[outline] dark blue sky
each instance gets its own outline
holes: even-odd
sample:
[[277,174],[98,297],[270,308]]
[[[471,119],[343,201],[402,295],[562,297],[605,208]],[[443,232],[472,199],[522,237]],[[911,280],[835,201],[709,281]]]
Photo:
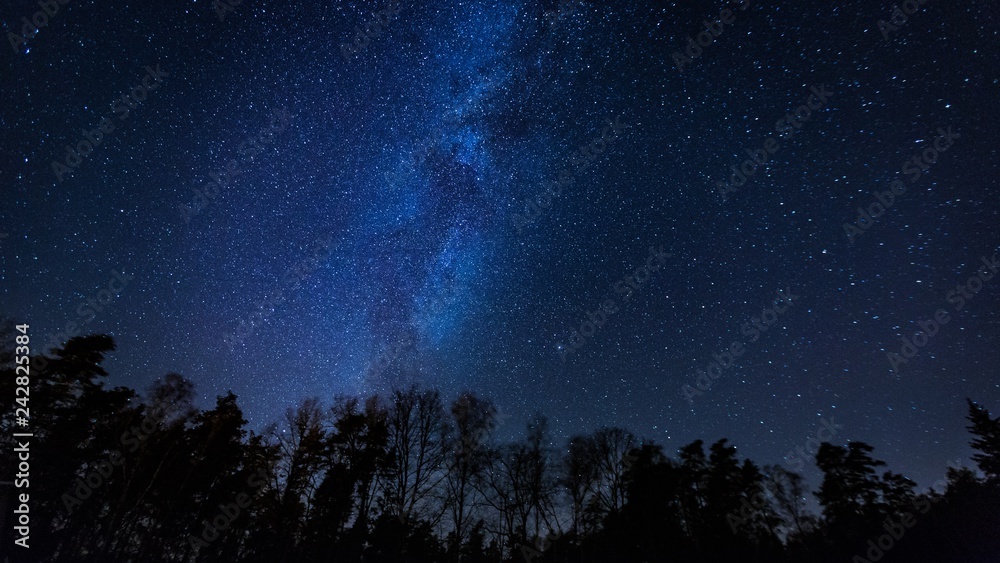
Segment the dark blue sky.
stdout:
[[[37,35],[0,55],[1,184],[0,283],[4,314],[30,325],[36,344],[70,324],[115,336],[119,349],[108,362],[111,384],[142,388],[171,370],[194,380],[204,406],[231,388],[256,429],[309,396],[380,392],[403,380],[441,387],[448,398],[467,388],[494,399],[504,414],[503,437],[516,435],[529,412],[548,414],[557,445],[571,434],[616,424],[673,449],[693,440],[727,437],[758,463],[776,462],[816,433],[824,416],[843,426],[833,441],[866,440],[891,467],[925,485],[941,476],[947,461],[968,456],[964,398],[1000,410],[999,280],[987,281],[959,312],[946,296],[998,250],[998,10],[992,2],[927,3],[894,31],[877,24],[892,17],[893,4],[865,2],[648,2],[563,4],[523,2],[292,3],[246,0],[220,18],[207,0],[136,6],[80,0],[61,6]],[[896,374],[887,357],[941,308],[951,317]],[[689,404],[682,389],[736,341],[743,354]],[[844,230],[896,180],[907,189],[852,243]],[[675,55],[727,6],[735,10],[710,44],[678,70]],[[61,181],[51,163],[67,164],[67,144],[76,147],[103,124],[115,126]],[[723,200],[718,187],[754,152],[769,147],[768,160]],[[780,289],[798,296],[755,341],[746,325],[774,302]],[[5,2],[0,13],[6,36],[40,9],[30,2]],[[605,321],[569,354],[558,349],[610,298]],[[934,145],[939,127],[959,134],[932,162],[905,163]],[[643,283],[627,280],[646,264],[652,246],[671,256]],[[526,201],[546,204],[525,224]],[[786,118],[812,96],[813,110]]]

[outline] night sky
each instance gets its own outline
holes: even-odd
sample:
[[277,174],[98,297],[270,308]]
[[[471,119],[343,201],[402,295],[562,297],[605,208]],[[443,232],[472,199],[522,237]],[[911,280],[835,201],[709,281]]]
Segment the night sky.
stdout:
[[[173,371],[194,380],[202,407],[231,388],[256,430],[310,396],[382,392],[412,381],[440,388],[449,400],[465,388],[493,399],[502,413],[501,439],[520,436],[526,415],[538,410],[549,416],[554,442],[610,424],[624,427],[673,451],[692,440],[727,438],[758,463],[776,463],[823,428],[823,418],[841,427],[830,441],[864,440],[895,470],[926,486],[943,475],[947,462],[969,457],[965,397],[1000,409],[1000,279],[970,282],[999,250],[1000,9],[992,0],[928,1],[903,21],[891,2],[520,2],[289,3],[263,0],[123,3],[70,0],[32,37],[13,39],[40,6],[7,0],[0,9],[7,44],[0,58],[0,186],[0,313],[30,328],[36,350],[77,333],[111,333],[119,348],[108,360],[109,384],[142,388]],[[701,38],[709,45],[689,48],[709,20],[723,19]],[[934,335],[908,350],[921,324]],[[710,368],[715,353],[728,367]]]

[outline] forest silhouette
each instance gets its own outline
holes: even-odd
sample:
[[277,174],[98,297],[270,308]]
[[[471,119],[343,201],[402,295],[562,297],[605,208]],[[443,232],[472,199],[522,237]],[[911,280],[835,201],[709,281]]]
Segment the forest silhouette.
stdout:
[[[812,460],[823,476],[815,490],[795,471],[740,458],[728,440],[696,441],[668,456],[663,447],[620,428],[600,428],[552,448],[545,416],[531,416],[519,441],[499,444],[494,435],[499,416],[493,402],[470,391],[446,400],[439,391],[415,385],[370,397],[336,396],[327,405],[312,397],[258,433],[250,430],[233,393],[218,397],[211,411],[194,408],[194,384],[178,374],[165,374],[142,396],[127,387],[108,388],[102,362],[116,347],[109,335],[76,337],[46,354],[43,371],[31,370],[30,488],[0,485],[2,551],[14,561],[470,562],[649,562],[726,561],[793,562],[1000,561],[1000,419],[970,399],[966,416],[973,456],[962,468],[948,468],[944,490],[919,490],[906,476],[888,470],[869,444],[844,438],[846,445],[823,443]],[[12,328],[4,327],[0,355],[2,479],[16,474],[14,353]],[[17,494],[30,491],[30,550],[13,547]],[[810,494],[821,512],[810,511]]]

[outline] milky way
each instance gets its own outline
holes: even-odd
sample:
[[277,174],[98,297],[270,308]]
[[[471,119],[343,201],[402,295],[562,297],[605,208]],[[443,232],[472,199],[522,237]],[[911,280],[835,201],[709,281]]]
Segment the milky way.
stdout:
[[[73,332],[109,332],[119,345],[108,366],[111,384],[142,387],[171,370],[192,378],[205,405],[232,388],[256,428],[308,397],[380,392],[413,381],[441,387],[448,397],[466,388],[494,399],[505,416],[501,434],[515,437],[531,411],[549,415],[557,444],[573,433],[616,424],[672,448],[696,439],[730,438],[748,457],[776,463],[835,416],[839,439],[867,440],[891,466],[925,484],[938,478],[948,460],[967,457],[964,398],[1000,405],[996,347],[1000,281],[985,280],[958,311],[948,297],[997,252],[998,14],[991,2],[929,2],[902,19],[890,3],[724,2],[720,3],[458,2],[308,5],[248,0],[233,6],[201,0],[138,7],[74,0],[36,34],[14,42],[2,57],[3,187],[0,276],[5,313],[53,344]],[[940,309],[950,317],[904,364],[892,359]],[[5,32],[18,33],[39,7],[26,3],[1,9]],[[956,134],[948,148],[926,153],[949,127]],[[133,276],[120,291],[99,294],[116,276]],[[798,297],[770,313],[783,290]],[[152,68],[157,87],[137,90]],[[90,134],[92,151],[73,156]]]

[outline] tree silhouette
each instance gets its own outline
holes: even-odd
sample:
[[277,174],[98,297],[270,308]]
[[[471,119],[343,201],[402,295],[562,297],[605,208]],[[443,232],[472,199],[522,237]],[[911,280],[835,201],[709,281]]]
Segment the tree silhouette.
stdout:
[[472,518],[472,511],[478,501],[475,485],[487,465],[488,453],[482,445],[494,428],[496,409],[490,401],[478,398],[474,394],[466,392],[460,395],[451,406],[451,412],[454,422],[454,430],[448,445],[448,460],[449,464],[445,479],[445,505],[451,517],[452,530],[449,535],[448,550],[451,560],[458,560],[460,547],[465,539],[469,522]]
[[976,463],[981,471],[990,479],[1000,479],[1000,417],[991,418],[989,410],[968,399],[968,413],[967,418],[971,424],[967,427],[974,437],[971,446],[978,451],[972,458]]
[[[815,494],[822,516],[807,510],[808,490],[800,474],[741,458],[727,439],[686,444],[671,458],[660,446],[614,426],[570,438],[559,452],[551,447],[547,419],[538,412],[527,420],[524,437],[511,443],[495,443],[496,410],[491,401],[466,391],[446,407],[438,391],[413,385],[381,397],[335,397],[328,408],[317,398],[308,399],[259,433],[249,430],[234,393],[219,396],[209,411],[194,407],[195,386],[178,374],[166,374],[141,395],[124,387],[108,388],[102,362],[116,347],[108,336],[73,337],[36,364],[46,366],[31,377],[32,404],[45,404],[32,419],[32,559],[49,561],[446,562],[473,563],[647,561],[904,561],[995,562],[1000,551],[1000,422],[981,404],[967,402],[972,466],[947,469],[947,487],[920,492],[906,476],[886,470],[870,445],[852,440],[846,447],[822,443],[814,459],[824,478]],[[0,446],[14,451],[14,355],[9,344],[0,344]],[[15,487],[0,484],[0,502],[5,518],[16,508]],[[13,525],[3,519],[2,541],[13,543]],[[16,472],[9,457],[3,456],[1,471]],[[0,323],[0,335],[13,335],[10,323]]]

